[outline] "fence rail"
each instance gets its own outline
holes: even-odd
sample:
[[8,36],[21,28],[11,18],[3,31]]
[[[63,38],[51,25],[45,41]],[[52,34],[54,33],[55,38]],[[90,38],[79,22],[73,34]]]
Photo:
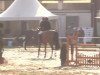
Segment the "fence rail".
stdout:
[[[100,68],[100,51],[98,50],[93,50],[89,49],[89,50],[78,49],[76,53],[76,60],[78,63],[77,64],[81,66],[99,66]],[[92,56],[88,55],[89,52],[91,52],[95,55],[90,55]],[[86,56],[84,53],[88,53],[87,54]],[[82,51],[82,53],[78,53],[81,51]],[[95,54],[94,53],[95,51]]]
[[[78,40],[81,38],[83,38],[83,43],[87,44],[85,43],[91,43],[95,41],[96,39],[97,41],[98,39],[97,44],[100,43],[100,37],[78,37]],[[66,42],[66,38],[68,37],[59,37],[60,43],[63,44],[61,43]],[[90,39],[91,39],[91,40],[90,41]],[[88,40],[89,40],[89,41],[88,42]],[[78,42],[79,42],[80,41],[78,41]]]

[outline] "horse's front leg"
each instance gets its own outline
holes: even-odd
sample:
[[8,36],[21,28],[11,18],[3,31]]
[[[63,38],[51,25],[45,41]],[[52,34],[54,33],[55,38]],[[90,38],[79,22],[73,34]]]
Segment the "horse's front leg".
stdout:
[[24,43],[23,41],[23,46],[26,51],[27,49],[26,48],[27,44],[26,40]]
[[[53,45],[50,45],[52,50],[50,58],[51,59],[53,55],[53,49],[54,51]],[[56,55],[55,54],[55,56],[56,56]]]
[[45,51],[44,49],[45,53],[44,58],[46,58],[47,50],[46,52],[47,44],[43,45],[45,46]]
[[74,44],[71,44],[71,59],[73,60],[74,48]]
[[40,52],[41,44],[39,42],[38,47],[38,57],[39,59]]

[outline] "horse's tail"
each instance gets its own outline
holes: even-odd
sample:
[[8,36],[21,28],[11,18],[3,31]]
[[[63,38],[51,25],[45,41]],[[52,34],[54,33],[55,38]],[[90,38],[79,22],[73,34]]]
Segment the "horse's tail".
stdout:
[[59,37],[58,32],[55,32],[54,36],[55,48],[57,51],[60,47],[59,40]]

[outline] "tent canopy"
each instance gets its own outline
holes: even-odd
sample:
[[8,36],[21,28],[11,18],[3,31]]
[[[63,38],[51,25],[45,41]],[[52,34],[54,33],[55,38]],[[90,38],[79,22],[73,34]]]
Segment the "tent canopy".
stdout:
[[21,20],[39,20],[43,17],[48,17],[50,19],[57,19],[57,15],[55,15],[42,6],[38,1],[39,0],[15,0],[4,12],[0,14],[0,21],[6,21]]

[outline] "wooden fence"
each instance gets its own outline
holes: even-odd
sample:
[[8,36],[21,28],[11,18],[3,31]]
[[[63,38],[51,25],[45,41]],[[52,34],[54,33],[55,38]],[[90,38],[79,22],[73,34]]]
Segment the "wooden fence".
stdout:
[[96,66],[100,67],[100,51],[98,50],[84,49],[77,49],[76,54],[76,59],[77,63],[75,63],[79,66]]
[[[74,53],[73,56],[70,54],[70,49],[68,50],[66,49],[66,45],[64,43],[63,47],[64,45],[63,49],[68,51],[66,53],[66,64],[65,62],[66,66],[93,66],[94,67],[95,66],[100,67],[100,45],[98,46],[94,44],[91,45],[91,44],[85,46],[91,46],[91,49],[90,47],[88,48],[82,48],[78,47],[77,51],[76,49],[74,49]],[[96,48],[92,48],[92,46],[96,46]],[[71,57],[74,57],[73,61],[71,58]],[[81,46],[83,46],[82,44]]]

